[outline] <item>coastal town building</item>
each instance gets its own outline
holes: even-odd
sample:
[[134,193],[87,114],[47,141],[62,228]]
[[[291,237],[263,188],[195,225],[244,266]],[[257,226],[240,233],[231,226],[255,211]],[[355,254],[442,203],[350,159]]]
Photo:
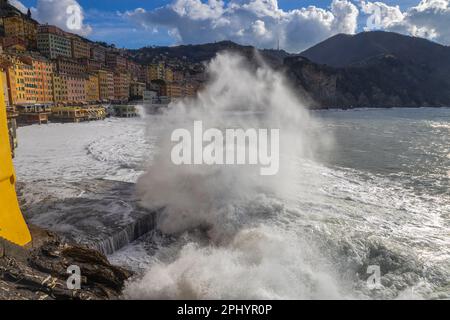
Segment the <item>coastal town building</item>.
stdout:
[[99,84],[99,96],[100,100],[113,100],[115,91],[114,88],[114,76],[113,72],[104,70],[98,70],[97,73]]
[[8,87],[9,95],[11,103],[16,104],[53,103],[53,80],[52,82],[53,64],[44,57],[34,54],[28,55],[6,55],[12,66],[7,71]]
[[57,73],[53,74],[54,94],[54,99],[55,105],[63,105],[73,103],[80,103],[85,102],[87,98],[86,89],[86,78],[82,76],[71,75],[67,74]]
[[86,94],[86,100],[89,104],[89,102],[94,102],[94,103],[100,100],[99,85],[99,80],[98,75],[94,74],[88,74],[86,79],[85,82],[86,90],[85,88]]
[[87,41],[76,35],[71,34],[67,37],[69,37],[71,41],[72,56],[74,59],[85,58],[90,58],[91,51],[91,47],[89,43]]
[[114,100],[118,100],[123,101],[128,100],[130,95],[130,78],[128,74],[124,72],[116,72],[114,75]]
[[31,56],[33,69],[31,78],[29,83],[26,84],[29,86],[34,86],[34,92],[36,96],[36,103],[49,104],[53,102],[53,81],[52,83],[53,66],[52,62],[42,57],[36,56]]
[[159,63],[157,64],[152,64],[148,66],[147,65],[147,69],[146,82],[149,83],[154,80],[165,80],[165,67],[163,63]]
[[[157,94],[156,98],[163,97],[168,100],[194,95],[198,88],[197,82],[189,73],[193,66],[186,66],[182,60],[169,60],[163,54],[152,60],[151,65],[145,65],[135,62],[138,58],[128,51],[102,42],[93,42],[78,35],[67,32],[53,25],[41,25],[31,18],[31,12],[24,14],[10,5],[4,0],[0,0],[0,10],[3,2],[8,9],[0,11],[0,77],[4,78],[5,101],[13,108],[17,105],[22,123],[46,123],[50,106],[59,110],[59,117],[77,118],[86,118],[86,113],[71,108],[87,108],[86,104],[98,107],[99,102],[120,101],[120,106],[130,99],[143,99],[146,91],[151,90],[152,94]],[[92,114],[99,114],[97,110],[92,109]]]
[[16,37],[24,42],[25,46],[30,49],[36,48],[37,34],[38,22],[31,18],[30,10],[27,15],[23,14],[18,14],[3,18],[4,33],[6,37]]
[[178,82],[172,82],[170,83],[166,83],[166,89],[165,95],[173,99],[175,98],[179,98],[183,97],[183,84],[182,84]]
[[111,52],[107,52],[106,55],[106,66],[114,70],[121,71],[126,70],[127,66],[127,59],[118,54]]
[[144,94],[144,92],[146,89],[146,84],[142,82],[138,82],[134,81],[130,83],[130,98],[133,99],[142,99]]
[[104,68],[104,63],[101,62],[93,59],[87,58],[79,58],[77,62],[81,65],[82,65],[86,72],[94,72],[103,68]]
[[85,66],[77,61],[69,58],[67,58],[60,57],[56,59],[57,72],[64,74],[77,75],[81,75],[86,73],[86,66]]
[[38,27],[37,42],[37,47],[40,52],[51,59],[55,59],[59,57],[65,57],[69,58],[72,57],[72,48],[70,39],[66,38],[66,33],[62,30],[55,26],[47,25],[42,25]]
[[66,76],[67,82],[68,102],[85,102],[87,97],[86,96],[86,83],[85,85],[86,79],[82,76],[68,75]]
[[67,75],[63,74],[55,73],[53,74],[54,100],[55,105],[63,104],[68,102],[68,96],[67,79]]
[[173,82],[175,79],[174,71],[169,67],[167,66],[162,62],[155,64],[148,65],[147,68],[146,82],[150,82],[156,80],[163,80],[169,82]]
[[10,103],[14,105],[25,103],[27,103],[27,100],[25,96],[25,79],[24,77],[25,69],[31,69],[23,60],[16,56],[8,55],[4,57],[10,64],[7,66],[5,68],[7,80],[8,92]]

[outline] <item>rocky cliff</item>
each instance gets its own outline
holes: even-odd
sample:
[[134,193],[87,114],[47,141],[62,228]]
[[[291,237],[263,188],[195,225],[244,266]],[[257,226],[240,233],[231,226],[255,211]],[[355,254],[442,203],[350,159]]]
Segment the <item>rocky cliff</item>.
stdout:
[[296,88],[301,92],[306,91],[306,95],[314,101],[313,106],[322,108],[333,107],[405,107],[450,106],[450,48],[424,39],[411,37],[387,32],[365,32],[353,36],[349,35],[337,35],[296,56],[287,57],[284,61],[284,67],[287,74]]

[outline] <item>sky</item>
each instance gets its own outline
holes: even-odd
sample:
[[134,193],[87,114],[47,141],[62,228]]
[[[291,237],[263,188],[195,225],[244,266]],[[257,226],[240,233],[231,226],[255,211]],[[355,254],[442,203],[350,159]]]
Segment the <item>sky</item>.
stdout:
[[300,52],[338,33],[353,34],[364,31],[379,30],[392,31],[414,36],[423,37],[445,45],[450,45],[450,0],[382,0],[378,1],[356,0],[10,0],[10,3],[22,10],[31,9],[33,17],[42,23],[53,24],[96,41],[103,41],[114,44],[118,47],[135,48],[153,46],[204,43],[225,40],[229,40],[262,48],[276,48],[279,43],[281,49],[291,52]]

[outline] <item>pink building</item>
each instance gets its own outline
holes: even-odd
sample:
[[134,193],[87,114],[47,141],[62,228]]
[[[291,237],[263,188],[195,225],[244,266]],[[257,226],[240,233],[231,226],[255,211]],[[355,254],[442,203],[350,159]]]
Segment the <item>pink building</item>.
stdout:
[[86,86],[85,81],[87,80],[83,77],[71,76],[67,76],[67,91],[68,101],[71,102],[84,102],[87,100],[86,95]]

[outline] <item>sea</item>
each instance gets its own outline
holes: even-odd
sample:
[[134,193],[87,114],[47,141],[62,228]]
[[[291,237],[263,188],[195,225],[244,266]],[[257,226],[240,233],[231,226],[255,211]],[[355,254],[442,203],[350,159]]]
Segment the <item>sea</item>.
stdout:
[[[326,142],[310,136],[305,144],[315,146],[313,156],[305,152],[293,159],[294,165],[289,168],[289,184],[273,181],[273,188],[264,188],[270,181],[250,184],[246,172],[216,171],[203,175],[198,172],[178,173],[159,166],[157,156],[164,147],[159,142],[167,126],[164,115],[149,115],[141,111],[141,117],[131,119],[109,118],[103,121],[69,124],[34,125],[18,128],[19,145],[15,160],[20,202],[28,221],[60,233],[76,241],[103,248],[111,262],[134,270],[136,275],[128,281],[122,296],[126,299],[450,299],[450,108],[377,108],[367,109],[310,111],[307,117],[315,123],[315,135],[328,137]],[[131,234],[122,230],[147,215],[154,216],[145,229],[133,227]],[[294,147],[298,141],[294,138],[288,142]],[[305,140],[301,131],[297,140]]]

